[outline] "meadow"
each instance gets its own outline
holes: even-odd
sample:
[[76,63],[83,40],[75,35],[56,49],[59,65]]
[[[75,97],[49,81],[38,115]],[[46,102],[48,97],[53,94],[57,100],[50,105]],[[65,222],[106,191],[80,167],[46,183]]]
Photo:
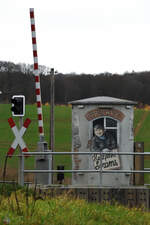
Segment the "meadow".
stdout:
[[[55,106],[55,112],[54,110],[55,118],[55,147],[54,151],[71,151],[71,107],[61,106]],[[5,158],[6,154],[12,143],[14,139],[13,133],[8,123],[8,118],[12,117],[11,110],[10,111],[11,105],[9,104],[0,104],[0,135],[1,133],[0,140],[0,165],[1,171],[3,170]],[[26,111],[24,119],[29,118],[31,119],[31,123],[25,133],[23,138],[30,152],[31,151],[36,151],[37,147],[37,143],[39,140],[38,126],[37,115],[37,110],[36,105],[26,105]],[[48,144],[49,149],[50,141],[50,105],[44,105],[43,108],[44,132],[45,136],[45,140]],[[7,167],[7,176],[9,179],[11,175],[13,180],[17,175],[18,161],[18,157],[12,157],[8,158]],[[54,156],[54,163],[55,169],[59,165],[64,165],[66,169],[69,168],[71,169],[71,156],[58,156]],[[34,157],[28,157],[25,161],[25,169],[34,169]],[[19,117],[13,117],[13,121],[14,120],[19,129]],[[19,146],[17,148],[14,155],[19,154]],[[71,176],[68,173],[67,176]]]
[[[70,106],[56,105],[54,115],[55,113],[55,146],[54,151],[71,151],[71,138],[72,134],[71,127],[71,113],[72,111]],[[1,175],[2,177],[2,172],[4,165],[5,157],[14,139],[14,136],[10,127],[8,123],[8,118],[12,116],[10,108],[11,108],[11,104],[0,104],[0,165]],[[140,141],[144,142],[144,148],[147,153],[150,148],[150,137],[149,139],[150,133],[149,134],[150,126],[150,111],[142,109],[135,109],[134,115],[134,130],[136,130],[135,141]],[[26,105],[26,111],[24,119],[29,118],[31,119],[31,123],[23,137],[27,146],[30,151],[36,151],[37,147],[37,143],[39,140],[38,126],[37,119],[37,111],[36,104],[32,105]],[[50,105],[43,105],[44,132],[45,136],[45,140],[49,147],[50,133]],[[8,159],[7,168],[7,178],[11,180],[16,178],[17,174],[18,162],[18,157],[13,157]],[[64,165],[66,169],[71,169],[71,156],[57,155],[59,156],[54,156],[54,168],[57,168],[57,165]],[[25,169],[34,169],[34,157],[28,157],[25,161]],[[149,157],[145,157],[145,167],[150,167]],[[150,183],[150,176],[148,173],[145,177],[145,183]],[[13,117],[14,120],[19,128],[19,117]],[[19,152],[19,148],[17,148],[14,155],[17,155]],[[72,174],[66,174],[65,176],[70,178]],[[25,179],[30,180],[30,176],[28,174]]]

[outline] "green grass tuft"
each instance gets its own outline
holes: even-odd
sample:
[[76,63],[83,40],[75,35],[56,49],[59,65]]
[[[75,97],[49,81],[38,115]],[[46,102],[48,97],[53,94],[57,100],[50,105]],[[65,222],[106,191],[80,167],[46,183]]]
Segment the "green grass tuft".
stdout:
[[35,199],[35,197],[30,193],[28,196],[26,191],[18,190],[20,191],[12,192],[11,196],[7,197],[1,196],[0,209],[0,224],[4,224],[4,221],[9,221],[9,224],[14,225],[50,225],[48,224],[55,225],[142,225],[150,225],[150,214],[142,209],[132,208],[128,208],[117,204],[111,205],[107,202],[101,203],[89,203],[84,200],[78,199],[72,199],[65,195],[54,198],[45,197],[44,199],[40,198]]

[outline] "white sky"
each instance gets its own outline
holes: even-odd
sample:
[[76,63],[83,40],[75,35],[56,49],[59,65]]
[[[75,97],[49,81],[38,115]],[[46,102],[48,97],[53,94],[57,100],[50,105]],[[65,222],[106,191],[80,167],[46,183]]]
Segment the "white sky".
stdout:
[[0,25],[1,29],[0,36],[0,61],[10,61],[16,63],[26,63],[33,64],[29,9],[30,7],[34,8],[35,16],[38,56],[38,61],[40,65],[44,65],[53,68],[58,71],[64,73],[74,72],[79,73],[92,73],[92,74],[104,72],[118,73],[122,74],[126,71],[131,72],[132,70],[136,71],[146,71],[150,70],[150,0],[46,0],[40,1],[28,0],[24,1],[16,0],[6,0],[1,4],[0,11]]

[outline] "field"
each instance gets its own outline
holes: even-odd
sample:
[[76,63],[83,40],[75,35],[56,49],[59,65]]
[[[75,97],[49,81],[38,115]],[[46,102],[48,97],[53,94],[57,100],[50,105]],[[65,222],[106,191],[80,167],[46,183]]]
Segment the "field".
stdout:
[[[55,106],[55,151],[71,151],[71,107],[61,106]],[[0,104],[0,148],[1,153],[0,162],[0,167],[2,172],[4,164],[5,156],[12,143],[14,139],[14,136],[10,127],[8,123],[8,117],[12,117],[10,107],[11,109],[11,105],[7,104]],[[31,123],[28,128],[23,138],[26,144],[30,151],[36,151],[37,147],[37,142],[39,141],[39,137],[37,119],[37,110],[36,105],[26,105],[26,113],[24,118],[31,118]],[[49,147],[50,133],[50,106],[45,105],[43,108],[44,127],[45,139]],[[18,162],[18,157],[13,157],[8,159],[7,168],[8,166],[7,172],[8,178],[12,177],[11,180],[15,178],[17,174]],[[59,165],[64,165],[66,169],[69,168],[71,169],[71,156],[60,156],[54,156],[54,161],[55,169]],[[25,169],[34,169],[34,157],[30,157],[25,160]],[[19,117],[13,117],[13,119],[19,128]],[[16,149],[15,154],[19,154],[19,148]],[[67,176],[71,176],[68,173]]]
[[[55,151],[71,151],[71,107],[67,106],[55,106]],[[2,172],[4,165],[5,156],[12,143],[14,139],[14,136],[10,127],[8,123],[8,118],[12,117],[10,107],[11,109],[11,104],[0,104],[0,135],[1,133],[0,140],[0,161],[1,175],[2,177]],[[150,133],[150,112],[143,109],[136,109],[135,112],[134,124],[135,136],[135,141],[140,141],[144,142],[145,151],[149,151],[150,147],[150,137],[149,139]],[[26,113],[24,118],[30,118],[32,122],[23,137],[30,151],[35,151],[37,147],[37,142],[39,141],[39,137],[37,123],[37,110],[36,105],[26,105]],[[50,132],[50,105],[44,105],[43,108],[44,127],[45,139],[49,146]],[[16,178],[17,174],[18,162],[18,157],[13,157],[8,159],[7,170],[7,179],[11,180]],[[59,165],[64,165],[66,169],[71,169],[71,156],[54,156],[54,163],[55,169]],[[34,169],[34,157],[30,157],[25,160],[25,169]],[[150,167],[149,157],[145,157],[145,167]],[[145,177],[145,183],[150,183],[150,176],[148,173]],[[19,122],[18,118],[14,117],[13,118],[19,128]],[[31,175],[27,175],[25,180],[29,181],[31,179]],[[16,149],[15,155],[19,153],[19,148]],[[70,178],[71,174],[66,174],[66,178]]]

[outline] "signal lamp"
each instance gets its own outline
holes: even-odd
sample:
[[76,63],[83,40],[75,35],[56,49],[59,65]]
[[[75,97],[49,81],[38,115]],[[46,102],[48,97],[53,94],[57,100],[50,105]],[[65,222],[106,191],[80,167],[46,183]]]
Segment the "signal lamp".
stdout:
[[14,95],[13,97],[12,95],[11,101],[12,105],[11,109],[13,117],[14,116],[19,116],[21,117],[25,115],[25,96],[21,95]]

